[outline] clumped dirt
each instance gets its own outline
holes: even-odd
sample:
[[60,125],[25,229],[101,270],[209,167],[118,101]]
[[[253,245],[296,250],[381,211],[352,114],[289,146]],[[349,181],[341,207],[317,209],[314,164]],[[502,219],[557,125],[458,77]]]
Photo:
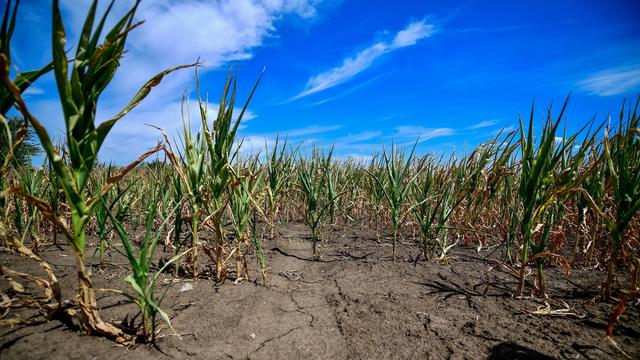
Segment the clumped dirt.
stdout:
[[[300,224],[287,224],[282,235],[266,242],[269,271],[268,286],[260,286],[256,264],[252,264],[250,274],[254,280],[234,285],[232,280],[218,287],[210,280],[176,279],[162,305],[170,314],[179,337],[164,329],[155,349],[142,344],[125,348],[105,339],[78,335],[73,329],[56,321],[38,325],[0,328],[0,359],[149,359],[168,358],[191,359],[367,359],[376,358],[474,359],[625,359],[624,351],[631,358],[640,358],[640,323],[638,304],[629,304],[616,329],[617,348],[603,335],[612,308],[597,299],[598,287],[605,275],[599,271],[573,270],[568,277],[561,270],[549,269],[547,276],[549,299],[546,303],[530,298],[514,299],[515,279],[497,267],[491,249],[454,248],[448,263],[415,261],[419,248],[413,243],[399,243],[398,262],[391,262],[389,241],[378,242],[368,228],[325,229],[321,262],[311,261],[312,253],[307,228]],[[73,261],[69,251],[51,246],[41,250],[41,255],[51,263],[60,280],[64,297],[70,300],[75,292],[76,280]],[[128,289],[122,280],[128,273],[124,258],[112,251],[107,264],[93,269],[94,286],[98,288]],[[116,294],[98,293],[104,319],[117,322],[135,314],[135,307]],[[0,261],[16,270],[37,272],[36,264],[3,252]],[[548,303],[550,314],[532,314],[538,309],[543,313]],[[168,273],[163,280],[172,282]]]

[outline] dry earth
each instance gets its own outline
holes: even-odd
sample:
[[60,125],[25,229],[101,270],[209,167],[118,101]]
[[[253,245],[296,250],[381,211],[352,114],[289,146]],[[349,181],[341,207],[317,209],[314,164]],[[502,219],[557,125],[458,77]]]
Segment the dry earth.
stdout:
[[[77,335],[74,329],[55,321],[39,325],[0,328],[0,359],[150,359],[167,358],[190,359],[358,359],[405,358],[440,359],[625,359],[621,349],[632,358],[640,358],[640,321],[638,304],[631,304],[616,328],[616,340],[621,351],[605,338],[604,332],[612,306],[595,300],[598,287],[604,276],[603,272],[575,270],[568,277],[560,270],[550,269],[547,276],[550,310],[570,309],[559,314],[537,315],[530,313],[546,304],[530,298],[518,299],[512,297],[516,283],[510,275],[497,269],[487,256],[491,249],[479,251],[457,247],[446,264],[414,260],[418,251],[415,244],[399,244],[399,262],[391,262],[389,244],[377,242],[369,229],[350,228],[325,231],[322,262],[310,261],[311,248],[306,227],[300,224],[289,224],[282,235],[267,242],[269,271],[268,286],[260,286],[258,280],[234,285],[232,280],[218,287],[206,279],[192,280],[180,279],[174,283],[163,303],[170,314],[178,336],[165,329],[155,348],[139,345],[127,348],[101,338]],[[50,261],[60,279],[64,297],[71,298],[76,286],[73,264],[69,251],[51,246],[41,250],[41,255]],[[112,263],[93,269],[95,287],[127,289],[122,280],[128,273],[124,258],[118,255],[108,259]],[[115,294],[100,293],[99,304],[106,319],[118,321],[135,313],[135,308]],[[37,271],[36,265],[8,253],[1,253],[0,263],[22,271]],[[251,277],[259,279],[256,264],[251,265]],[[8,284],[1,280],[0,284],[5,290]]]

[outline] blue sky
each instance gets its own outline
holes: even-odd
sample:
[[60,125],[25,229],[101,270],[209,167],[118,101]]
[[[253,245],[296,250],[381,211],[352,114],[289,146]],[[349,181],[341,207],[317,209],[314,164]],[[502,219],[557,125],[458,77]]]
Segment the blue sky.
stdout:
[[[543,1],[529,2],[455,1],[261,0],[195,1],[143,1],[137,18],[147,21],[131,35],[121,69],[100,102],[99,118],[101,122],[117,112],[147,79],[164,68],[201,59],[207,68],[201,70],[201,86],[215,106],[230,64],[239,67],[240,100],[245,98],[263,67],[267,69],[241,129],[245,151],[254,151],[273,141],[277,133],[293,141],[335,146],[339,156],[367,157],[384,143],[411,144],[420,135],[419,151],[445,152],[469,150],[504,127],[516,126],[519,112],[526,116],[535,97],[540,125],[546,108],[553,101],[557,110],[568,93],[573,93],[566,119],[569,131],[579,128],[595,115],[603,121],[608,113],[617,113],[625,96],[634,99],[640,92],[640,4],[636,1]],[[101,160],[123,163],[136,158],[162,137],[145,123],[155,124],[174,134],[181,127],[180,98],[184,92],[194,94],[193,70],[172,74],[141,106],[119,122],[103,147]],[[27,71],[50,60],[50,0],[23,1],[13,46],[14,66]],[[62,136],[63,124],[53,76],[46,76],[27,93],[27,101],[38,118],[57,136]],[[74,43],[89,1],[62,1],[70,45]],[[131,2],[116,0],[116,12],[122,13]],[[194,111],[193,124],[199,123]]]

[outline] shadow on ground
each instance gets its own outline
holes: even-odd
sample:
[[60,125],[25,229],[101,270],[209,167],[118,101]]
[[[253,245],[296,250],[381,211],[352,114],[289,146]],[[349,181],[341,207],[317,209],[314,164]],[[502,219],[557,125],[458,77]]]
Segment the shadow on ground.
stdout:
[[488,360],[554,360],[554,358],[535,350],[510,342],[504,342],[496,345],[491,350]]

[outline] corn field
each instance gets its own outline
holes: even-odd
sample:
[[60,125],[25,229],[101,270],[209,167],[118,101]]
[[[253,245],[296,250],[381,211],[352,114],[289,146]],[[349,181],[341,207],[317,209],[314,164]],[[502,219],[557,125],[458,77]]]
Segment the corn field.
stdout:
[[[136,5],[109,29],[104,28],[110,13],[99,14],[94,0],[73,51],[67,51],[66,33],[57,1],[53,1],[52,59],[39,70],[14,73],[10,49],[18,3],[7,2],[0,35],[0,94],[2,131],[8,133],[9,151],[2,155],[0,184],[0,244],[3,250],[37,266],[39,270],[32,274],[6,260],[1,262],[0,325],[17,326],[54,322],[75,325],[80,334],[108,338],[120,344],[155,343],[164,336],[190,332],[171,323],[174,311],[163,304],[172,284],[188,279],[218,287],[229,285],[270,287],[280,274],[270,272],[270,259],[283,249],[277,243],[293,224],[305,227],[303,261],[323,263],[331,259],[333,235],[355,227],[372,234],[371,242],[385,253],[379,261],[396,268],[405,264],[430,264],[444,268],[460,261],[456,252],[471,248],[492,270],[503,273],[504,284],[486,283],[486,287],[505,287],[514,300],[532,299],[545,303],[561,296],[548,290],[578,270],[595,274],[602,285],[590,289],[590,301],[607,307],[606,327],[598,331],[615,342],[617,327],[634,327],[624,321],[626,314],[637,312],[640,295],[640,130],[637,110],[640,98],[621,102],[619,114],[589,120],[583,128],[573,134],[563,130],[570,97],[560,106],[540,111],[536,104],[521,116],[516,131],[503,131],[466,154],[441,155],[419,153],[415,145],[384,144],[368,161],[338,158],[333,147],[293,143],[282,137],[256,154],[244,153],[238,130],[253,95],[269,75],[255,74],[255,85],[246,99],[236,99],[238,73],[231,69],[215,110],[209,109],[207,93],[221,90],[197,88],[198,114],[188,113],[189,100],[183,97],[183,131],[175,136],[157,127],[158,144],[129,165],[100,163],[100,149],[110,130],[173,72],[192,72],[197,80],[200,63],[177,65],[151,78],[114,118],[99,122],[96,116],[99,97],[118,70],[129,32],[136,31]],[[23,92],[46,73],[54,73],[64,119],[65,138],[57,143],[41,120],[35,117]],[[76,292],[61,291],[59,273],[41,252],[49,247],[73,259]],[[18,164],[12,159],[26,137],[28,127],[33,130],[45,154],[42,164]],[[94,283],[115,256],[125,259],[124,289],[100,289]],[[125,320],[106,318],[98,303],[104,294],[135,305]],[[10,114],[18,114],[23,124],[13,138],[6,123]],[[198,123],[200,130],[193,131],[191,123]]]

